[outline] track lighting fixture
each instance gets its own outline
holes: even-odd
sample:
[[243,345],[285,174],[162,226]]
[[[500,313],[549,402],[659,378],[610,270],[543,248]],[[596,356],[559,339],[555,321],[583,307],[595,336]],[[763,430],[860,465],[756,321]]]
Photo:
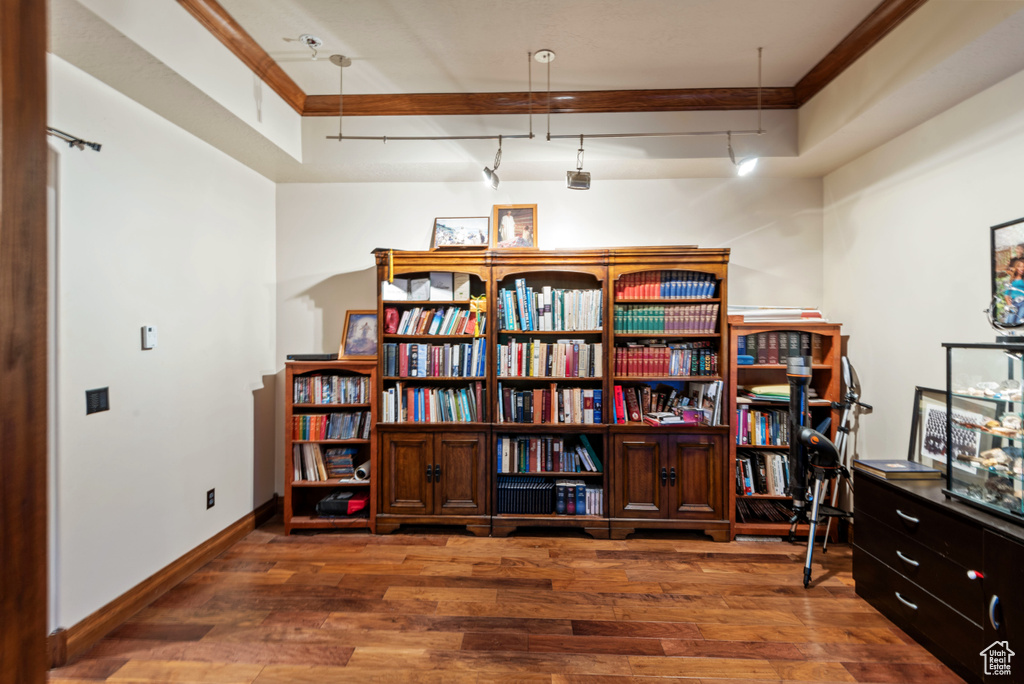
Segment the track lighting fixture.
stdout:
[[580,146],[577,157],[577,167],[575,171],[571,170],[567,171],[567,189],[590,190],[591,173],[582,171],[584,153],[583,142],[584,136],[580,134]]
[[101,150],[101,144],[84,140],[55,128],[47,127],[47,134],[68,143],[69,147],[76,148],[83,151],[86,147],[98,152]]
[[485,166],[483,170],[483,180],[485,184],[496,190],[498,188],[500,181],[496,171],[500,165],[502,152],[502,136],[498,137],[499,146],[493,162],[493,169],[489,168]]
[[727,148],[729,157],[731,161],[736,167],[738,176],[745,176],[752,172],[760,159],[755,156],[751,156],[745,157],[737,161],[731,142],[731,132],[727,132]]

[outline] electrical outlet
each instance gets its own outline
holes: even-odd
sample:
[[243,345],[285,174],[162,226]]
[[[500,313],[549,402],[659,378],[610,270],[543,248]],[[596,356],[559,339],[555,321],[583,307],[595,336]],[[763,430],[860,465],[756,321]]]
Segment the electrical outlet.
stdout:
[[209,489],[206,496],[207,504],[207,509],[214,507],[215,503],[215,489]]

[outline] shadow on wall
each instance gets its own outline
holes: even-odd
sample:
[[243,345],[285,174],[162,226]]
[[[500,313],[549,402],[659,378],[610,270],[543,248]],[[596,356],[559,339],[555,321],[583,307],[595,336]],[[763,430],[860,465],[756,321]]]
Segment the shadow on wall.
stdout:
[[275,445],[277,441],[276,421],[276,390],[278,383],[277,374],[262,376],[262,388],[253,391],[253,507],[258,506],[270,499],[275,491],[276,466]]
[[339,349],[343,332],[346,312],[350,310],[376,310],[376,266],[363,270],[335,275],[306,290],[300,294],[311,299],[315,307],[321,311],[323,332],[322,349],[326,352],[335,352]]

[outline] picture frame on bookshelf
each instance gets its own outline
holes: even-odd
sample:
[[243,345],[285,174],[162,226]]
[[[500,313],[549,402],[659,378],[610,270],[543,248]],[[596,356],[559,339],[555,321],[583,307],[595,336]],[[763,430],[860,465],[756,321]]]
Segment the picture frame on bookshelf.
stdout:
[[511,205],[493,205],[493,226],[492,249],[539,249],[539,243],[537,229],[537,204],[513,204]]
[[998,328],[1013,328],[1024,327],[1024,217],[991,227],[991,276],[992,296],[991,319]]
[[348,310],[346,315],[341,345],[339,351],[339,359],[345,360],[362,359],[372,360],[377,358],[377,312],[373,310]]
[[[912,417],[910,445],[908,460],[935,467],[945,468],[946,460],[946,391],[919,386],[915,387],[914,412]],[[958,416],[969,422],[982,423],[995,418],[995,407],[988,404],[954,396],[954,417]],[[959,453],[977,456],[980,444],[980,433],[954,427],[953,437]],[[965,468],[974,468],[965,464]]]
[[490,243],[490,216],[480,217],[435,217],[431,249],[440,249],[471,248],[486,249]]

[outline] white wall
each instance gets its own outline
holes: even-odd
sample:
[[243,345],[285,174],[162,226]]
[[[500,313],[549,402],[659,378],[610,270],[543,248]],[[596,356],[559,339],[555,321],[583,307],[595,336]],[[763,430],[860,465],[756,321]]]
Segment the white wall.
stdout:
[[941,342],[993,342],[995,335],[983,314],[991,295],[989,256],[990,226],[1024,216],[1024,167],[1024,71],[996,85],[828,175],[824,181],[824,303],[831,316],[844,324],[844,334],[850,334],[849,355],[862,380],[862,399],[876,408],[873,414],[862,419],[857,451],[865,458],[902,457],[908,452],[914,385],[945,388],[945,357]]
[[[279,364],[287,354],[338,350],[346,309],[375,309],[375,275],[372,248],[428,249],[434,217],[491,215],[492,204],[538,203],[538,236],[541,249],[651,245],[695,244],[705,248],[731,247],[730,303],[819,306],[821,299],[821,179],[745,178],[623,181],[594,180],[591,191],[567,191],[563,180],[544,182],[503,182],[496,192],[479,183],[380,183],[280,184],[277,191],[277,344]],[[282,487],[281,456],[278,452],[278,489]]]
[[[263,388],[263,376],[273,377],[275,356],[274,236],[275,184],[56,57],[49,56],[49,125],[104,144],[100,153],[62,148],[58,164],[59,204],[57,259],[57,538],[58,626],[72,625],[268,500],[273,495],[272,425],[253,419],[272,403],[273,387]],[[86,416],[84,391],[109,386],[111,411]],[[140,326],[158,325],[159,345],[152,351],[140,351]],[[217,506],[206,511],[205,492],[216,487]]]

